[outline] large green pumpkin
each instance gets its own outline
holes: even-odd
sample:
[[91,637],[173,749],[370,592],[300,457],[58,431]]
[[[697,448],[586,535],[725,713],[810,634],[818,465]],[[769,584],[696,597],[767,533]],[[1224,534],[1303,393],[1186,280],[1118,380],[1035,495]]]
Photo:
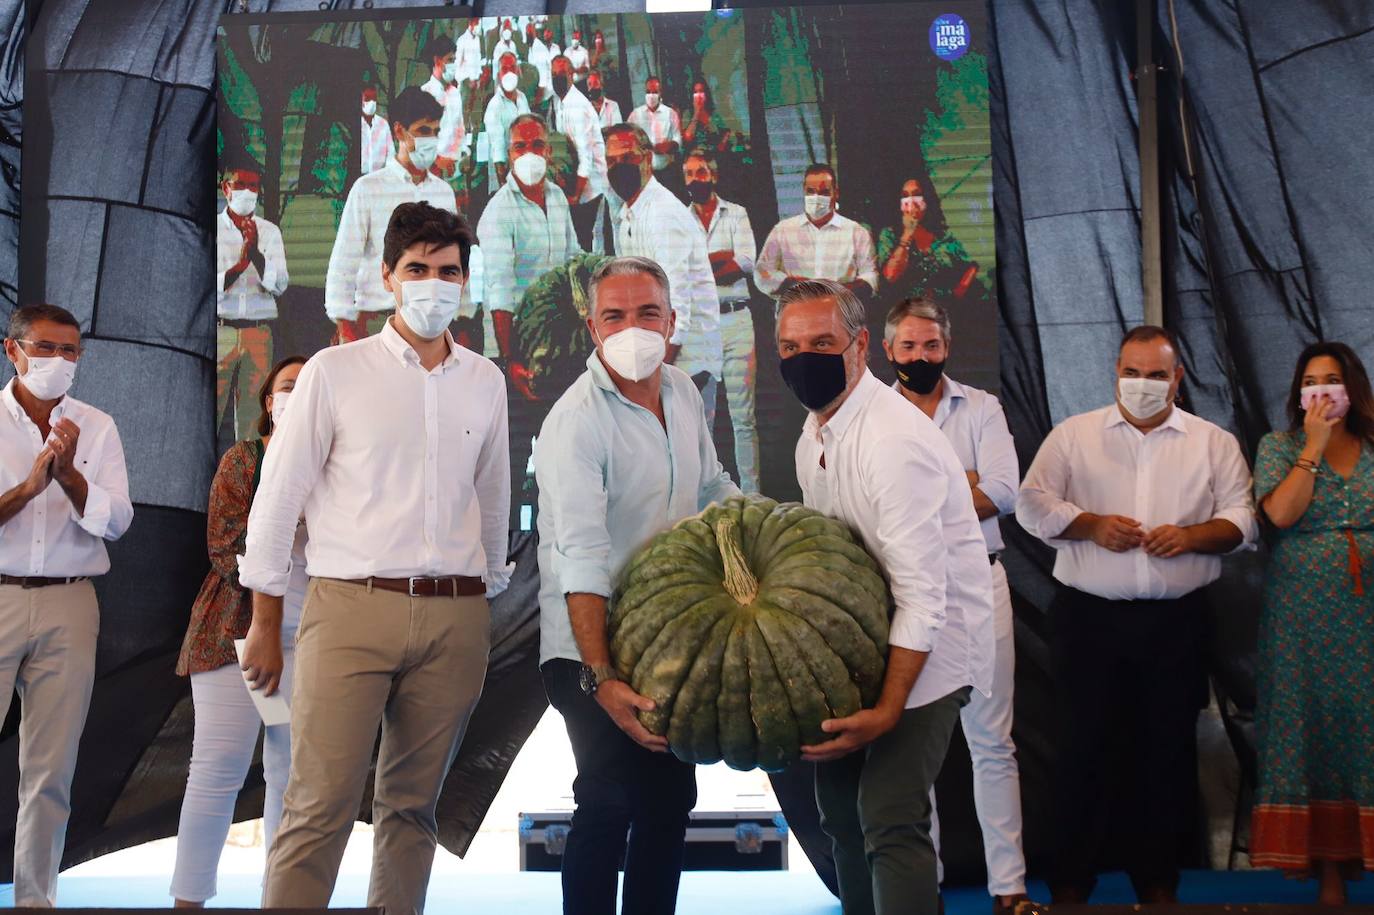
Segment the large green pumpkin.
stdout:
[[619,672],[637,692],[655,701],[656,709],[639,715],[647,731],[667,737],[672,752],[687,763],[711,763],[723,759],[735,769],[781,770],[800,756],[800,747],[831,739],[819,728],[824,719],[846,716],[875,703],[882,685],[887,648],[889,592],[875,562],[844,524],[800,505],[745,495],[712,506],[657,537],[627,563],[614,597],[609,623],[612,657]]
[[586,368],[585,362],[595,346],[585,324],[590,309],[587,288],[592,274],[608,257],[592,254],[577,254],[565,264],[545,273],[527,289],[514,316],[515,343],[520,357],[532,373],[531,389],[537,400],[552,403]]

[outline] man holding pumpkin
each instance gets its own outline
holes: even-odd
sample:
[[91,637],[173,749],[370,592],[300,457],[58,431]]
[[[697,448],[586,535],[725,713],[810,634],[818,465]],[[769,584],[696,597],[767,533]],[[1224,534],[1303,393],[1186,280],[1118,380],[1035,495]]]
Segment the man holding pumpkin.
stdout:
[[937,860],[930,834],[930,789],[942,765],[954,724],[973,687],[986,696],[992,683],[994,648],[992,584],[986,547],[964,468],[938,426],[867,370],[868,335],[864,303],[844,285],[825,279],[795,282],[780,294],[777,339],[783,380],[809,411],[796,451],[797,474],[806,505],[849,524],[888,576],[895,608],[890,627],[887,670],[877,706],[821,725],[834,739],[803,748],[803,758],[816,762],[816,795],[823,827],[832,842],[845,915],[935,914],[939,908]]
[[675,325],[667,275],[656,262],[640,257],[618,257],[605,262],[590,277],[588,327],[596,346],[585,371],[553,406],[536,442],[534,464],[539,488],[541,671],[550,702],[564,716],[578,770],[574,785],[576,807],[563,856],[562,877],[565,915],[601,915],[615,910],[618,863],[623,852],[625,865],[623,913],[665,914],[675,908],[689,814],[696,801],[695,769],[667,752],[667,740],[650,734],[637,717],[655,706],[625,683],[612,665],[607,629],[608,598],[625,562],[657,534],[714,502],[740,493],[718,461],[696,386],[685,371],[663,363]]

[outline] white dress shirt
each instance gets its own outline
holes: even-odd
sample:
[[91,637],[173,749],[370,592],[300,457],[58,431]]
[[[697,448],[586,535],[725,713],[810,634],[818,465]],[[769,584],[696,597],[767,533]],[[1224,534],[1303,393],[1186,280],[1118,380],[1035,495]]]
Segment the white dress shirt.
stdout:
[[493,76],[499,72],[499,62],[502,56],[507,53],[513,54],[519,62],[522,60],[519,49],[512,38],[511,40],[498,40],[494,47],[491,59]]
[[551,62],[554,55],[549,47],[541,39],[536,37],[528,47],[528,63],[536,68],[538,72],[538,85],[540,89],[551,91]]
[[788,275],[814,279],[826,279],[841,283],[863,280],[876,292],[878,281],[874,243],[867,229],[836,211],[824,226],[817,227],[803,214],[782,220],[770,233],[758,258],[755,276],[756,286],[766,294],[775,296]]
[[[628,121],[644,130],[653,145],[668,141],[676,142],[680,149],[683,142],[679,115],[676,110],[660,102],[658,108],[651,111],[645,104],[631,111]],[[654,152],[652,168],[656,171],[666,168],[672,160],[670,156]]]
[[628,559],[654,536],[713,503],[740,493],[718,461],[710,431],[705,424],[702,400],[692,380],[673,365],[662,366],[661,387],[666,428],[655,415],[621,395],[595,351],[587,360],[588,368],[555,403],[541,429],[533,454],[539,493],[539,546],[541,630],[540,664],[552,658],[581,660],[566,608],[566,593],[587,593],[608,596]]
[[545,204],[543,208],[528,199],[520,190],[514,175],[510,173],[504,186],[489,201],[478,223],[477,234],[483,254],[483,298],[488,310],[513,312],[517,309],[526,290],[545,273],[563,265],[580,250],[565,195],[552,181],[544,180]]
[[432,75],[420,88],[433,98],[442,106],[439,131],[439,156],[458,162],[466,140],[463,112],[462,94],[458,84],[446,85]]
[[494,165],[507,163],[510,127],[515,118],[530,111],[527,99],[523,92],[516,90],[514,101],[510,99],[499,88],[489,102],[484,113],[484,127],[487,138],[489,162],[494,166],[489,169],[489,190],[494,193],[499,189],[499,180]]
[[359,178],[349,191],[336,235],[327,270],[325,292],[325,311],[331,320],[356,320],[360,311],[381,312],[394,309],[394,296],[383,287],[381,272],[384,235],[393,211],[402,203],[425,201],[438,208],[457,213],[454,190],[431,172],[417,185],[400,161],[394,159],[378,171]]
[[578,156],[577,176],[587,179],[587,184],[580,202],[589,202],[604,193],[608,186],[605,146],[599,117],[591,103],[577,87],[571,86],[563,99],[553,94],[550,112],[553,129],[566,135],[576,149]]
[[[104,540],[115,541],[127,531],[133,516],[122,443],[111,416],[67,395],[54,408],[50,417],[51,425],[66,417],[80,428],[74,465],[88,483],[85,513],[78,515],[67,494],[55,480],[0,528],[0,574],[61,578],[100,575],[109,571],[110,563]],[[0,392],[0,483],[1,491],[9,491],[27,479],[45,440],[15,398],[13,378]]]
[[623,123],[623,119],[620,107],[616,101],[603,97],[602,104],[598,112],[599,121],[602,128],[613,126],[617,124]]
[[568,47],[564,52],[573,68],[575,81],[581,83],[585,81],[589,64],[589,51],[580,44]]
[[747,277],[753,274],[756,252],[756,242],[747,212],[744,207],[717,196],[717,206],[706,228],[708,255],[721,251],[733,251],[733,256],[744,276],[728,285],[716,287],[719,301],[723,303],[749,300],[750,295]]
[[289,279],[281,232],[277,226],[259,217],[253,217],[258,233],[258,249],[264,260],[263,275],[259,274],[256,265],[251,262],[226,291],[225,284],[226,272],[238,262],[244,237],[225,209],[216,220],[216,300],[218,317],[236,320],[275,320],[278,316],[276,297],[284,292],[288,285]]
[[1017,501],[1016,516],[1022,527],[1058,550],[1053,577],[1072,588],[1109,600],[1170,599],[1181,597],[1218,579],[1221,569],[1220,556],[1191,553],[1167,559],[1151,557],[1142,547],[1118,554],[1087,540],[1062,540],[1057,537],[1082,513],[1123,515],[1138,521],[1146,532],[1163,525],[1191,526],[1222,518],[1234,524],[1244,537],[1237,550],[1252,549],[1257,535],[1250,474],[1235,437],[1218,426],[1175,407],[1164,424],[1145,434],[1127,422],[1116,404],[1066,419],[1047,436],[1027,473]]
[[389,321],[380,334],[353,343],[322,349],[302,368],[290,407],[265,456],[259,487],[250,512],[245,554],[239,558],[240,580],[245,587],[271,595],[284,595],[288,585],[291,549],[298,519],[303,515],[310,535],[306,549],[307,571],[312,577],[347,578],[465,575],[483,577],[490,596],[505,588],[509,574],[506,561],[510,491],[507,398],[503,375],[491,361],[458,345],[446,334],[451,354],[430,372]]
[[830,421],[820,425],[815,414],[809,414],[796,448],[796,467],[806,506],[849,524],[886,573],[895,605],[888,641],[895,647],[931,653],[906,702],[907,709],[926,705],[966,685],[988,695],[992,684],[995,643],[991,571],[966,475],[948,440],[925,414],[866,370],[862,379]]
[[375,113],[369,125],[367,118],[360,116],[361,157],[361,172],[365,175],[378,170],[394,158],[394,144],[388,120]]
[[697,217],[652,176],[633,203],[621,206],[616,223],[616,246],[618,254],[643,256],[658,263],[669,277],[671,306],[676,314],[676,326],[670,342],[682,345],[682,350],[676,364],[690,375],[708,370],[716,379],[721,377],[722,348],[719,327],[719,302],[706,249],[706,235]]
[[[998,518],[1015,512],[1020,477],[1018,459],[1002,406],[997,397],[988,392],[961,384],[946,375],[943,379],[944,389],[933,419],[949,441],[965,470],[978,472],[978,487],[997,509],[999,514],[982,520],[981,527],[989,552],[1000,552],[1004,546]],[[892,388],[901,393],[897,382]]]
[[460,85],[466,81],[480,79],[481,71],[484,61],[481,49],[482,41],[479,33],[464,29],[463,33],[455,40],[455,75]]

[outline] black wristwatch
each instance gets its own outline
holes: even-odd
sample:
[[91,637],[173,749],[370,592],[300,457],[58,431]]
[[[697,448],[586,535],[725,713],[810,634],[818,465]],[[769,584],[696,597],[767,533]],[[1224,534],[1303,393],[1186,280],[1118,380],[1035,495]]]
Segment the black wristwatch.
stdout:
[[601,666],[594,666],[583,664],[579,673],[579,685],[584,694],[589,696],[594,695],[599,686],[605,682],[622,679],[614,667],[609,665]]

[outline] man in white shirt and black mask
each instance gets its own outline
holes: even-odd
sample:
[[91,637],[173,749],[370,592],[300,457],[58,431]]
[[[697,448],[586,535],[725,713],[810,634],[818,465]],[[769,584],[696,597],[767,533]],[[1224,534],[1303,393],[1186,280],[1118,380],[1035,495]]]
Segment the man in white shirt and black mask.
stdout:
[[91,579],[111,569],[105,542],[117,540],[128,528],[133,516],[121,440],[110,416],[68,395],[82,351],[79,323],[67,310],[50,304],[20,307],[11,316],[4,351],[18,374],[0,392],[0,467],[7,485],[0,497],[0,694],[7,708],[16,689],[22,712],[19,730],[19,800],[13,862],[13,903],[19,907],[49,908],[54,904],[71,803],[71,785],[94,680],[99,612]]
[[[1095,884],[1098,850],[1104,845],[1109,818],[1104,814],[1116,782],[1112,775],[1127,765],[1126,783],[1135,787],[1130,820],[1127,870],[1142,904],[1175,903],[1179,853],[1194,828],[1191,812],[1196,793],[1195,720],[1207,694],[1201,660],[1206,605],[1199,591],[1220,576],[1221,554],[1251,548],[1257,534],[1249,469],[1232,434],[1174,405],[1184,373],[1175,337],[1162,327],[1141,326],[1125,334],[1116,364],[1116,403],[1063,421],[1044,441],[1022,484],[1015,513],[1022,527],[1058,550],[1053,574],[1059,583],[1051,609],[1051,649],[1064,728],[1054,777],[1058,850],[1050,884],[1056,903],[1085,903]],[[1132,743],[1125,759],[1115,759],[1109,749],[1123,733]]]
[[834,739],[803,749],[803,758],[816,762],[816,795],[823,827],[833,843],[841,901],[847,915],[935,915],[939,908],[937,861],[930,834],[930,790],[943,763],[954,724],[974,688],[987,695],[992,681],[994,647],[992,582],[986,548],[965,471],[951,445],[935,424],[867,370],[868,334],[863,303],[850,290],[831,280],[797,282],[780,296],[777,339],[783,380],[810,412],[796,448],[796,469],[806,505],[849,525],[885,571],[895,604],[884,685],[876,707],[821,725]]
[[[1019,480],[1017,456],[1002,406],[993,394],[956,381],[945,373],[950,350],[951,323],[945,308],[930,298],[909,298],[892,307],[886,318],[884,349],[897,378],[894,389],[937,424],[955,450],[966,473],[987,548],[993,583],[995,634],[995,664],[991,695],[974,694],[960,713],[974,772],[974,800],[984,845],[989,893],[995,898],[994,913],[1010,913],[1026,896],[1019,772],[1012,739],[1014,660],[1014,633],[1012,603],[1006,573],[998,556],[1004,545],[997,518],[1014,512]],[[938,816],[932,831],[939,852]]]
[[482,688],[489,650],[488,598],[503,590],[509,578],[506,556],[510,487],[506,389],[501,371],[487,359],[456,344],[447,329],[459,310],[472,237],[459,215],[419,202],[397,206],[385,235],[381,281],[394,298],[395,312],[377,336],[317,353],[299,374],[287,420],[274,435],[250,515],[245,555],[239,559],[241,584],[257,592],[242,665],[254,686],[273,692],[282,668],[280,622],[296,526],[302,514],[311,535],[306,557],[310,581],[298,634],[291,721],[293,756],[281,823],[267,864],[265,907],[325,907],[358,809],[381,724],[373,802],[374,852],[368,904],[393,913],[421,913],[435,849],[437,799]]

